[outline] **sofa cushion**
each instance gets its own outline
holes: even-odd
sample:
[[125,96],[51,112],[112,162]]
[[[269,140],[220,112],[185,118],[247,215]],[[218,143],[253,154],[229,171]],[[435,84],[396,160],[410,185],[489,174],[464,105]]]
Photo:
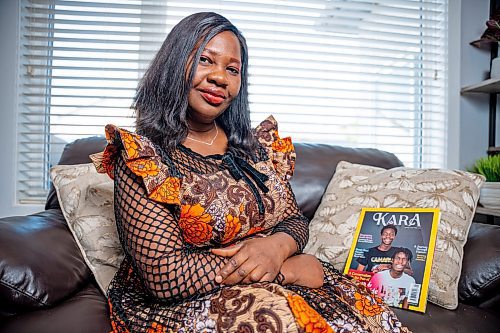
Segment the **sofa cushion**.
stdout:
[[99,174],[92,163],[74,165],[59,165],[52,168],[50,172],[52,181],[57,193],[63,214],[88,266],[94,275],[97,282],[104,294],[124,257],[117,233],[113,205],[113,182],[107,174]]
[[73,296],[54,307],[25,313],[0,320],[0,333],[36,333],[44,332],[57,333],[68,332],[91,333],[107,333],[111,331],[111,326],[109,318],[108,304],[105,298],[97,287],[90,282],[84,286]]
[[[106,139],[102,136],[95,136],[76,140],[73,142],[67,144],[64,149],[60,159],[57,165],[70,165],[87,163],[91,162],[89,155],[101,151],[103,151],[106,144]],[[51,185],[45,206],[45,209],[55,209],[60,208],[55,188]]]
[[415,312],[397,308],[393,308],[393,310],[402,323],[410,329],[414,333],[467,333],[500,332],[500,317],[494,311],[489,311],[465,304],[459,304],[457,309],[453,312],[433,304],[428,304],[425,314]]
[[462,302],[473,305],[480,305],[484,307],[495,306],[500,301],[494,297],[498,295],[500,288],[500,227],[483,224],[473,223],[470,230],[469,237],[465,246],[464,251],[462,273],[459,284],[459,297]]
[[441,214],[429,288],[429,301],[449,309],[455,309],[458,304],[458,296],[457,287],[461,268],[463,249],[472,220],[479,195],[479,186],[485,181],[482,176],[461,171],[429,169],[415,169],[401,167],[387,170],[370,166],[341,162],[337,166],[336,173],[328,186],[321,203],[310,225],[310,239],[305,251],[331,263],[339,269],[343,270],[362,207],[406,207],[441,208]]
[[34,215],[4,218],[0,219],[0,314],[11,315],[29,310],[51,306],[72,295],[90,279],[91,275],[75,242],[65,223],[62,214],[59,210],[49,210]]

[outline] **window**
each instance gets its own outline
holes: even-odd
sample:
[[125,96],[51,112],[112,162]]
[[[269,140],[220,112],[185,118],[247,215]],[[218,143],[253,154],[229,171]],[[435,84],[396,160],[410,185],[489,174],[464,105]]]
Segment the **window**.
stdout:
[[20,86],[19,88],[17,201],[21,203],[39,203],[44,201],[49,185],[48,170],[58,159],[65,144],[79,138],[103,134],[103,126],[108,123],[133,128],[134,122],[131,104],[137,82],[168,32],[181,18],[198,11],[215,11],[229,18],[246,36],[250,53],[250,98],[252,118],[255,124],[271,113],[279,120],[281,134],[293,136],[294,141],[318,142],[357,147],[373,147],[393,152],[409,167],[441,167],[446,161],[446,70],[447,0],[331,0],[217,1],[185,0],[181,1],[139,0],[21,0]]

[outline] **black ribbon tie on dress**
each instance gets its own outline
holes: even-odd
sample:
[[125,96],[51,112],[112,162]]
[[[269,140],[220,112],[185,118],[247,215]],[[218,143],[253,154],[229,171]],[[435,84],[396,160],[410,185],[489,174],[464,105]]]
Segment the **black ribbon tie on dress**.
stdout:
[[[256,169],[243,159],[229,152],[225,154],[222,158],[223,163],[227,166],[228,170],[234,179],[237,180],[243,179],[247,183],[256,199],[259,211],[259,214],[264,214],[265,210],[264,204],[261,196],[255,184],[259,187],[262,192],[267,193],[269,190],[265,183],[269,178],[268,176],[256,170]],[[246,175],[248,174],[252,179],[252,180]]]

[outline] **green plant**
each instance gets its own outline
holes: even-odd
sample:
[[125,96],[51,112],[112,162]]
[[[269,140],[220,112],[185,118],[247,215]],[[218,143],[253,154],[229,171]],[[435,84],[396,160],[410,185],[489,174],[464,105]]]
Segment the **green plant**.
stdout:
[[486,177],[486,182],[500,182],[500,154],[494,155],[482,158],[476,161],[474,165],[470,171],[480,174]]

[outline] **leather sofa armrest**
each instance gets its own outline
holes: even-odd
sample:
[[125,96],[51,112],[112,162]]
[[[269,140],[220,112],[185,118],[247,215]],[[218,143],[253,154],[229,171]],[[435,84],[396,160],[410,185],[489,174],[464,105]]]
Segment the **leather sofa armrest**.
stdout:
[[0,315],[5,316],[53,305],[74,293],[89,280],[91,274],[66,224],[61,211],[56,209],[51,209],[33,215],[0,218]]
[[477,223],[472,223],[467,242],[464,248],[464,255],[463,259],[462,272],[459,283],[459,297],[461,302],[485,308],[500,308],[500,226]]

